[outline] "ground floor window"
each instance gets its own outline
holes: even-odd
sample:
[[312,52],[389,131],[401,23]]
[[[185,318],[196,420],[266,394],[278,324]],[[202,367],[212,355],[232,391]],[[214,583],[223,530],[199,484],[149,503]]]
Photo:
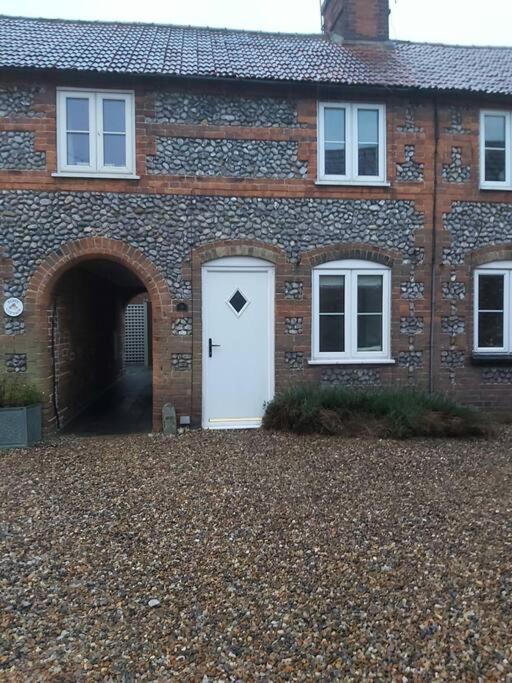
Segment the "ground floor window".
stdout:
[[342,260],[323,264],[313,271],[313,360],[331,360],[364,362],[365,360],[390,358],[390,270],[376,263],[356,260]]
[[512,317],[510,308],[512,304],[512,261],[506,262],[493,262],[480,267],[475,273],[475,308],[474,347],[477,352],[492,353],[512,353]]

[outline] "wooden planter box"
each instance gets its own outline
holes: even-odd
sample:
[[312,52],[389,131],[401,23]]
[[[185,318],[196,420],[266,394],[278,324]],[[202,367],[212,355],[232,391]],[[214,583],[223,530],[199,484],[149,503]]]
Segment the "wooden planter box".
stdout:
[[26,407],[0,408],[0,448],[28,447],[41,440],[42,432],[42,417],[41,404],[34,404]]

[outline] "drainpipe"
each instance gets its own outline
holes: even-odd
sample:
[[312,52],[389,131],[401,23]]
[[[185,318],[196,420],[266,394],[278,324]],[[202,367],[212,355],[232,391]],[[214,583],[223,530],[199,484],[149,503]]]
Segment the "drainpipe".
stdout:
[[431,263],[431,286],[430,309],[430,341],[429,364],[429,393],[433,393],[434,389],[434,365],[436,341],[435,332],[436,334],[435,313],[437,298],[436,275],[437,277],[437,218],[438,196],[438,176],[439,142],[440,134],[438,100],[434,95],[433,102],[434,146],[434,171],[433,184],[432,207],[432,239],[431,248],[432,252]]

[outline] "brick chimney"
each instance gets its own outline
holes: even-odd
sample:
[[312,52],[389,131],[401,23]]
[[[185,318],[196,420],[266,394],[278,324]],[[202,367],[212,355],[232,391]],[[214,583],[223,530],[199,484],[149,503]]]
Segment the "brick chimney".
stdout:
[[348,41],[385,41],[389,39],[389,0],[324,0],[322,6],[323,28],[324,32],[328,37],[342,39]]

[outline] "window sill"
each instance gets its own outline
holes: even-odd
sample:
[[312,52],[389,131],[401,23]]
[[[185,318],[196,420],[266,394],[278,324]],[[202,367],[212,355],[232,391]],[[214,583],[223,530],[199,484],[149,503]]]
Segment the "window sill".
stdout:
[[473,352],[471,356],[471,363],[474,365],[484,366],[485,365],[507,365],[512,366],[512,353],[502,352],[493,353]]
[[370,187],[390,187],[392,183],[385,181],[352,181],[323,179],[315,180],[315,185],[320,186],[337,186]]
[[53,177],[78,178],[108,179],[131,180],[139,180],[140,176],[132,174],[119,174],[97,173],[84,173],[62,172],[54,172],[50,175]]
[[384,358],[369,358],[365,359],[328,359],[322,360],[314,359],[310,359],[307,361],[308,365],[369,365],[367,364],[376,365],[393,365],[397,363],[394,359]]
[[480,188],[478,188],[482,191],[499,191],[512,192],[512,185],[503,185],[499,184],[495,185],[489,184],[480,184]]

